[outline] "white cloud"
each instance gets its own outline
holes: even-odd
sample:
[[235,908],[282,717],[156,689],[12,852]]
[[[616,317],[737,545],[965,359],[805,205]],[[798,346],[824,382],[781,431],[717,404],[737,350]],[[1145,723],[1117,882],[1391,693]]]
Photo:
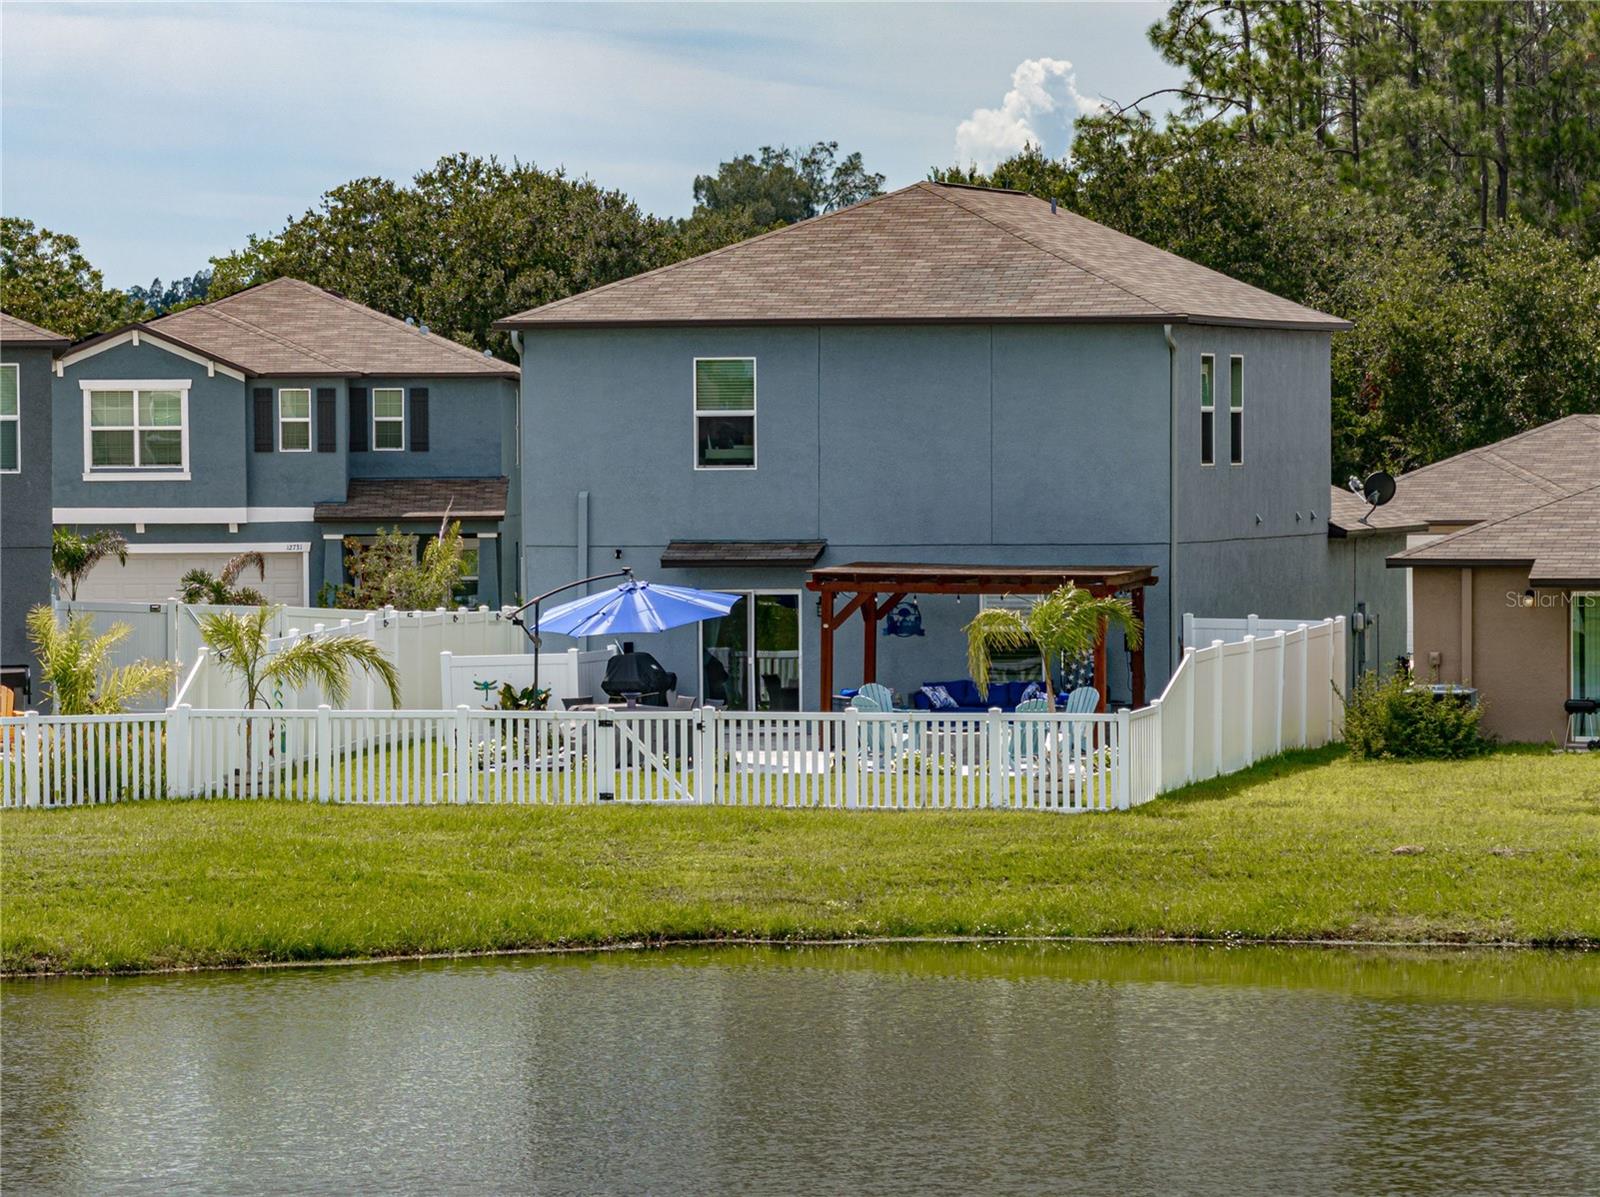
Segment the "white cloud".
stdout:
[[973,163],[986,172],[1003,160],[1023,150],[1030,143],[1045,144],[1047,132],[1066,131],[1074,116],[1097,112],[1106,106],[1100,101],[1079,92],[1071,62],[1052,58],[1025,59],[1013,72],[1012,83],[999,108],[978,108],[956,129],[956,157],[961,164]]

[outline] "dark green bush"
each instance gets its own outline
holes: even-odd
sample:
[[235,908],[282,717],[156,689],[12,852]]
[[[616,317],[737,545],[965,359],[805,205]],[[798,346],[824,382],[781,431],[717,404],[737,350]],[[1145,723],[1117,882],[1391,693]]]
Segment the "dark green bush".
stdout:
[[1480,729],[1481,707],[1470,707],[1454,697],[1440,697],[1412,685],[1411,678],[1399,673],[1381,681],[1376,674],[1368,673],[1359,678],[1345,710],[1345,738],[1351,756],[1357,759],[1457,759],[1478,755],[1491,745]]

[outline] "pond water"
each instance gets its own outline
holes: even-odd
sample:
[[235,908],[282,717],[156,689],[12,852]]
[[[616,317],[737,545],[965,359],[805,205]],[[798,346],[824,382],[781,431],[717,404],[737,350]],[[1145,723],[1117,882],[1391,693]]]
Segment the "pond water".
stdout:
[[1537,1192],[1600,1193],[1600,955],[1065,945],[951,945],[639,952],[121,979],[18,981],[3,985],[3,1186],[16,1193],[580,1193]]

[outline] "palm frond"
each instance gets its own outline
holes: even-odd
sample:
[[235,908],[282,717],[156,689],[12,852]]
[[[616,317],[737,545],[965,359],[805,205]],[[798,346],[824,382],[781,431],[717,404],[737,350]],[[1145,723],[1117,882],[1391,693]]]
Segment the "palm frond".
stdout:
[[288,687],[298,688],[312,682],[319,685],[333,705],[342,705],[348,698],[351,666],[358,666],[381,681],[388,692],[392,705],[398,708],[401,702],[399,672],[373,641],[352,634],[335,634],[301,639],[272,655],[262,669],[263,680],[278,681]]
[[1034,647],[1035,641],[1022,615],[1014,610],[998,607],[982,609],[965,627],[968,641],[968,670],[981,695],[987,700],[994,653],[1013,652]]
[[219,580],[224,588],[232,588],[244,570],[253,566],[257,569],[260,580],[264,581],[266,564],[264,555],[258,551],[246,551],[235,555],[224,565],[218,576]]

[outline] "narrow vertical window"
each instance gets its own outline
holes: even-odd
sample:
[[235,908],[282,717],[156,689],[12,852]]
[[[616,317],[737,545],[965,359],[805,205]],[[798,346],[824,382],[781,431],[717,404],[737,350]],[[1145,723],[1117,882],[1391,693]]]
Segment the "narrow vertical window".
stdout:
[[1242,440],[1243,418],[1243,356],[1235,355],[1230,358],[1230,464],[1239,465],[1243,463],[1243,445]]
[[279,389],[279,449],[285,452],[311,451],[311,393],[309,389]]
[[1214,401],[1215,363],[1213,354],[1202,354],[1201,362],[1201,464],[1205,466],[1213,465],[1215,461],[1215,406]]
[[20,421],[19,368],[17,364],[6,364],[0,367],[0,473],[20,473]]
[[402,450],[404,446],[404,392],[402,388],[375,388],[372,392],[373,426],[373,450],[378,451]]
[[755,358],[734,359],[696,359],[694,365],[694,416],[697,469],[754,469],[756,464],[756,405]]

